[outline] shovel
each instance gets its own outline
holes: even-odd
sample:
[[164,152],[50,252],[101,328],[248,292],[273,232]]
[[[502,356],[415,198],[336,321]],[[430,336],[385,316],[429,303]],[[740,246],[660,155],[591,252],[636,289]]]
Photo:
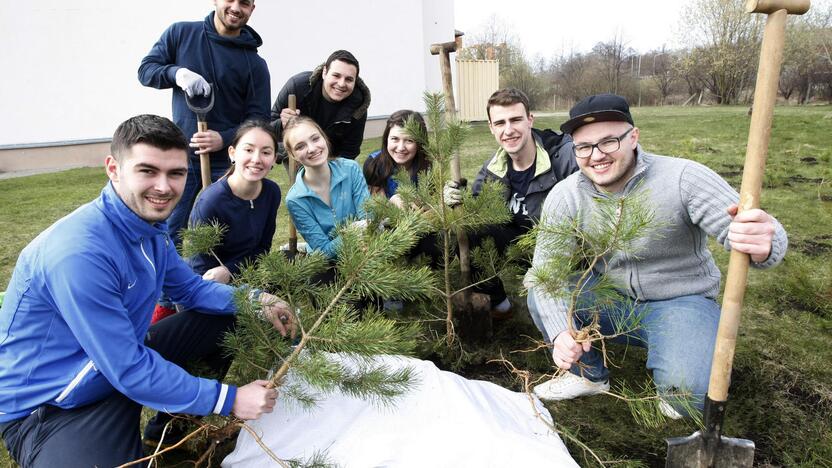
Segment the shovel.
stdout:
[[[197,116],[198,132],[204,132],[208,131],[207,119],[207,115],[213,108],[215,97],[213,90],[213,85],[209,84],[210,91],[208,96],[196,95],[192,97],[185,96],[186,103],[189,108]],[[210,153],[200,154],[200,162],[202,185],[203,189],[207,187],[211,184]]]
[[[749,256],[733,249],[730,254],[726,283],[712,364],[708,391],[704,406],[704,428],[687,437],[667,438],[668,449],[666,467],[699,468],[722,467],[752,467],[755,447],[752,441],[721,436],[737,334],[745,291],[749,264]],[[747,0],[745,5],[746,13],[764,13],[768,15],[763,37],[746,156],[740,193],[739,212],[758,208],[768,148],[772,120],[783,53],[787,14],[802,14],[809,10],[810,0]]]
[[[296,228],[292,220],[291,215],[288,218],[289,227],[289,250],[290,258],[294,258],[298,251],[297,248],[297,233]],[[295,158],[289,156],[288,161],[288,165],[287,169],[290,187],[294,183],[297,171]],[[296,94],[289,94],[288,99],[288,106],[292,111],[296,110]]]

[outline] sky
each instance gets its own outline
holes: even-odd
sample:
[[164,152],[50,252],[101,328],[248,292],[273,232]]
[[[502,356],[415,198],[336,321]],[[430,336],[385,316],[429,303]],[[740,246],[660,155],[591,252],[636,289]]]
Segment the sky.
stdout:
[[670,48],[681,47],[680,42],[685,40],[684,35],[675,33],[681,28],[679,20],[684,2],[679,0],[455,0],[455,28],[473,36],[493,14],[513,30],[530,59],[538,55],[548,59],[565,54],[589,51],[596,42],[609,41],[619,33],[626,44],[640,53],[661,48],[664,43]]

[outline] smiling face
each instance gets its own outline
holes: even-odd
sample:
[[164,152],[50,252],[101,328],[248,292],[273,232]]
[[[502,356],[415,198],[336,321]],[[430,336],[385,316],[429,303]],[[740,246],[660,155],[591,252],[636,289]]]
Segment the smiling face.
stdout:
[[149,223],[161,222],[167,218],[181,197],[185,184],[187,173],[187,153],[180,149],[163,150],[144,143],[137,143],[124,153],[120,162],[111,155],[107,156],[105,164],[107,174],[116,192],[128,207],[141,218]]
[[260,128],[252,128],[244,134],[235,145],[229,147],[229,155],[235,166],[232,177],[251,182],[259,181],[267,176],[275,161],[275,143],[271,136]]
[[216,9],[214,20],[214,25],[218,33],[224,36],[238,36],[241,30],[247,23],[255,7],[253,0],[216,0],[214,2]]
[[528,114],[522,103],[517,103],[507,106],[494,105],[489,108],[490,117],[489,127],[496,140],[505,151],[512,157],[519,154],[535,151],[535,145],[531,130],[534,119],[532,115]]
[[387,150],[395,163],[406,168],[410,166],[418,150],[418,143],[400,126],[394,126],[390,128],[387,140]]
[[[636,158],[636,151],[639,134],[639,129],[635,127],[621,139],[619,150],[606,154],[595,148],[589,158],[576,158],[578,166],[584,175],[591,180],[598,189],[613,193],[620,192],[635,172]],[[619,137],[631,127],[629,123],[623,122],[597,122],[579,127],[572,135],[575,145],[588,144],[592,145],[607,139]]]
[[329,101],[336,102],[342,101],[351,95],[354,89],[357,77],[358,71],[354,65],[338,60],[333,60],[328,67],[323,67],[323,92],[325,96]]
[[327,163],[329,152],[327,143],[325,138],[316,126],[308,122],[304,122],[290,128],[285,138],[285,142],[290,155],[299,163],[306,167],[318,167]]

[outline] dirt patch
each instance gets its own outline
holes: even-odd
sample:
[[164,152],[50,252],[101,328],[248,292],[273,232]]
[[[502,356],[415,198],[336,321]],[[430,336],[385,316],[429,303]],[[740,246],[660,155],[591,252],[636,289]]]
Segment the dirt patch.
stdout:
[[798,175],[789,176],[787,179],[788,181],[798,183],[804,183],[819,184],[824,180],[821,178],[808,178],[798,174]]
[[818,236],[814,238],[805,240],[797,240],[793,242],[793,248],[798,251],[808,256],[817,257],[832,251],[832,243],[827,240],[832,236],[826,235]]
[[720,171],[719,174],[724,178],[728,178],[737,177],[741,175],[743,173],[740,171]]
[[823,195],[820,197],[821,201],[829,202],[832,201],[832,195]]
[[818,160],[816,158],[812,157],[804,157],[800,159],[800,161],[807,165],[814,165],[818,164]]

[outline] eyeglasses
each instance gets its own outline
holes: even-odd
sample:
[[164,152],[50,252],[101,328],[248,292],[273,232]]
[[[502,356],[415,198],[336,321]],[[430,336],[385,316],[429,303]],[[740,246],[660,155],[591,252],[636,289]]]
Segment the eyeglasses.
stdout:
[[601,153],[606,154],[612,153],[616,151],[620,148],[620,142],[628,133],[632,131],[634,127],[631,127],[618,137],[607,138],[595,144],[579,144],[573,146],[573,152],[577,158],[590,158],[593,152],[597,148]]

